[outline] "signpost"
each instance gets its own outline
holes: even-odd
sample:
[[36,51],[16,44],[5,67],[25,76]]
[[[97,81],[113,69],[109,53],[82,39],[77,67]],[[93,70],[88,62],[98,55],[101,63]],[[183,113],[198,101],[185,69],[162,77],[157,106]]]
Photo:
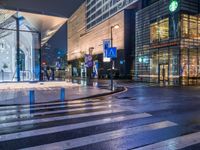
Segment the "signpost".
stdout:
[[110,77],[111,81],[111,88],[112,92],[114,90],[113,87],[113,69],[115,68],[114,64],[115,66],[114,58],[117,58],[117,48],[115,47],[113,47],[113,29],[118,29],[120,26],[117,24],[113,26],[111,26],[111,36],[110,40],[104,40],[103,42],[104,58],[104,63],[106,59],[108,60],[109,58],[109,61],[106,62],[110,62],[111,61]]
[[115,47],[111,47],[107,49],[106,50],[106,57],[111,59],[111,71],[110,69],[111,73],[111,89],[113,92],[113,75],[114,63],[114,59],[117,58],[117,48]]

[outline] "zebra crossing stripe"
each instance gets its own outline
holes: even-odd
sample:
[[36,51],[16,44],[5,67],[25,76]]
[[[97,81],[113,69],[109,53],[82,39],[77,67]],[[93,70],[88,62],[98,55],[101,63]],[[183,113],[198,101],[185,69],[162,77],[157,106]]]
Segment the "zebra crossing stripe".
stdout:
[[178,124],[168,121],[161,121],[163,122],[159,122],[146,125],[129,128],[116,130],[102,133],[88,136],[74,139],[58,142],[49,144],[32,147],[26,148],[23,150],[47,150],[52,149],[61,150],[66,149],[75,148],[83,146],[100,142],[102,142],[119,138],[136,134],[147,131],[151,131],[165,128],[175,126]]
[[149,117],[152,115],[144,113],[143,113],[141,114],[135,114],[126,116],[122,116],[114,118],[109,118],[92,121],[85,122],[81,123],[66,125],[53,127],[49,128],[39,129],[27,131],[15,133],[8,134],[2,135],[0,137],[0,142],[4,141],[20,139],[21,138],[26,138],[32,136],[36,136],[41,135],[54,133],[66,131],[88,127],[94,126],[101,125],[109,123],[113,123],[118,122],[130,120],[141,118]]
[[118,105],[107,105],[105,106],[94,106],[93,108],[93,106],[81,108],[68,109],[66,110],[67,109],[63,110],[54,110],[46,112],[31,113],[21,114],[15,113],[17,114],[2,116],[0,117],[0,121],[5,121],[10,119],[14,119],[25,118],[37,116],[42,115],[48,115],[61,113],[65,113],[77,111],[84,111],[93,110],[100,109],[104,109],[108,108],[107,109],[112,107],[116,107]]
[[0,111],[2,110],[4,111],[6,109],[13,109],[26,108],[30,108],[30,106],[34,107],[38,106],[36,107],[42,106],[40,107],[45,106],[60,104],[82,104],[88,102],[94,102],[103,101],[98,99],[93,100],[92,98],[92,100],[88,99],[84,99],[86,100],[77,100],[67,101],[61,102],[61,101],[49,103],[40,103],[36,104],[38,103],[31,105],[16,105],[4,106],[0,106]]
[[58,105],[54,106],[40,107],[33,108],[29,107],[30,108],[26,108],[11,110],[0,110],[0,115],[3,115],[15,113],[26,113],[28,112],[29,114],[30,110],[32,111],[41,110],[56,109],[68,107],[78,107],[90,105],[92,104],[93,105],[98,105],[103,104],[101,105],[105,104],[103,105],[109,104],[112,102],[110,101],[105,101],[103,102],[92,102],[88,103],[76,104],[63,104],[56,106]]
[[35,119],[27,120],[23,121],[19,121],[6,123],[2,123],[0,124],[0,128],[9,127],[19,126],[31,124],[44,123],[54,121],[58,121],[68,119],[72,119],[86,117],[101,115],[113,113],[123,112],[123,110],[109,110],[107,111],[102,111],[89,113],[79,114],[69,115],[65,116],[53,117],[49,118]]
[[134,150],[156,150],[171,149],[176,150],[186,148],[186,147],[200,143],[200,132],[195,132],[197,133],[194,133],[178,137],[174,138],[168,140],[153,144],[149,145],[139,148],[133,149]]

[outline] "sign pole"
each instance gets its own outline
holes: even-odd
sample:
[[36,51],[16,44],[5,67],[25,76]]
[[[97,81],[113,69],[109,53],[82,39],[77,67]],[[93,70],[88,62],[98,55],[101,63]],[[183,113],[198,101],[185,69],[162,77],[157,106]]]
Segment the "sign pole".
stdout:
[[113,29],[118,29],[119,27],[118,23],[117,25],[111,26],[111,31],[110,29],[111,33],[110,46],[111,47],[105,48],[105,44],[104,47],[105,51],[106,50],[105,54],[106,58],[110,58],[111,65],[110,72],[111,87],[111,91],[115,90],[114,89],[113,82],[113,70],[115,67],[115,63],[114,58],[117,58],[117,48],[115,47],[113,47]]
[[[113,88],[113,75],[114,61],[112,57],[111,60],[111,68],[110,72],[111,86],[111,91],[115,90]],[[111,26],[111,47],[113,47],[113,31],[112,33],[113,29],[113,26]]]

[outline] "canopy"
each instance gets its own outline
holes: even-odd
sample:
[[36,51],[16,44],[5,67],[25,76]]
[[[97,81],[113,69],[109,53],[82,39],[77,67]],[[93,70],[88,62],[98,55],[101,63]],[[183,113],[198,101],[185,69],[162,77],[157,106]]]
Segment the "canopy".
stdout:
[[52,16],[41,14],[32,13],[19,11],[10,10],[4,9],[0,9],[0,24],[2,23],[8,19],[15,14],[16,14],[19,16],[20,16],[24,17],[27,21],[29,23],[39,32],[41,33],[41,44],[42,46],[59,30],[62,25],[66,23],[67,19],[67,18]]
[[57,32],[64,23],[66,23],[67,19],[65,18],[58,17],[45,15],[29,13],[25,12],[20,12],[20,16],[21,15],[31,24],[36,28],[36,30],[40,32],[41,34],[42,41],[41,44],[43,45]]

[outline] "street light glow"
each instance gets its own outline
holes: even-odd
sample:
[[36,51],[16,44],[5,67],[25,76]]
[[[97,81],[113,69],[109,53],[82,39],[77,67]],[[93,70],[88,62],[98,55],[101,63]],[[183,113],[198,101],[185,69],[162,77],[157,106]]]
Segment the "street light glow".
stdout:
[[118,24],[114,26],[114,29],[119,29],[120,27]]

